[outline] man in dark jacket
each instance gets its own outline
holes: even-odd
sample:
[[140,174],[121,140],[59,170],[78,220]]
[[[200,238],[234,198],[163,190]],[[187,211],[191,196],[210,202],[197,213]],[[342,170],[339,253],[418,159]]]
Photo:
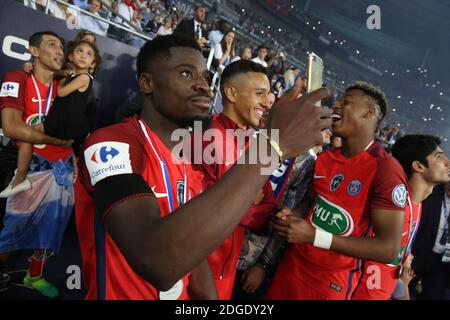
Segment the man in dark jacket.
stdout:
[[179,23],[175,31],[175,34],[180,35],[189,36],[187,37],[195,38],[200,47],[204,48],[207,42],[207,38],[208,34],[206,28],[205,20],[206,16],[206,10],[204,6],[199,5],[195,8],[194,15],[194,19],[184,20]]
[[435,188],[434,192],[423,203],[423,213],[417,237],[413,249],[414,258],[412,266],[417,276],[412,285],[417,288],[417,283],[420,281],[422,289],[418,299],[441,299],[450,300],[450,263],[448,254],[450,254],[449,219],[450,195],[450,182]]

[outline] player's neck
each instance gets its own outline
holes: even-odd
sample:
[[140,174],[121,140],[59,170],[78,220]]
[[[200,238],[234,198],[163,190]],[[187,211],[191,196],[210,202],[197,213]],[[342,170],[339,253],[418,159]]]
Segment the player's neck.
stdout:
[[37,60],[34,64],[33,74],[36,79],[47,86],[49,86],[51,81],[53,80],[54,75],[54,71],[49,69],[43,65]]
[[170,151],[180,141],[171,141],[172,132],[175,130],[180,128],[180,126],[170,119],[160,113],[148,102],[145,101],[148,99],[143,98],[144,102],[143,111],[140,117],[145,121],[152,131],[154,131]]
[[341,138],[342,140],[342,153],[346,158],[350,158],[364,151],[374,139],[373,135],[367,135],[366,137],[358,136]]
[[410,194],[413,202],[417,205],[429,196],[432,192],[435,185],[435,184],[427,182],[428,181],[424,180],[422,176],[418,174],[412,174],[408,182]]
[[229,105],[225,105],[224,107],[223,114],[225,115],[238,125],[241,128],[245,130],[248,128],[248,125],[243,122],[245,121],[242,121],[239,115],[238,115],[233,107]]

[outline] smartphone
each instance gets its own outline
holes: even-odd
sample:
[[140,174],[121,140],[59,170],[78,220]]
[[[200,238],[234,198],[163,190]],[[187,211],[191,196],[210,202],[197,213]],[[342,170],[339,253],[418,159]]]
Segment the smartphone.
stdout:
[[[308,56],[307,69],[307,91],[308,93],[316,90],[322,87],[323,83],[323,60],[319,56],[314,53],[310,53]],[[319,101],[317,104],[319,107],[321,102]]]

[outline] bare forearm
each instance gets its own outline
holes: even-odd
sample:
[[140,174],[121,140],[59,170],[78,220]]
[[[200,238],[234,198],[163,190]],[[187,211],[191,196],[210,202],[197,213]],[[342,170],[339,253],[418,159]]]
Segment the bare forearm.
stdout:
[[189,295],[192,300],[218,300],[217,293],[211,270],[207,261],[205,260],[195,269],[191,273],[189,283],[188,291]]
[[[155,253],[158,257],[157,264],[167,265],[168,268],[159,268],[168,270],[165,276],[175,281],[180,278],[208,257],[231,234],[250,206],[258,192],[267,180],[268,176],[259,174],[263,165],[255,164],[237,165],[232,168],[211,188],[154,225],[149,231],[145,249]],[[179,263],[173,264],[174,256]],[[161,241],[161,239],[170,239],[170,241]],[[273,169],[277,166],[274,162]]]
[[392,241],[383,240],[376,237],[344,237],[333,235],[331,250],[340,253],[353,257],[366,260],[370,260],[383,263],[391,263],[397,258],[400,248],[400,243],[397,244]]
[[[149,232],[149,238],[147,242],[154,252],[159,252],[158,264],[166,264],[174,269],[168,276],[173,275],[175,280],[188,272],[200,262],[208,257],[233,231],[251,204],[255,196],[267,180],[267,176],[260,176],[260,165],[237,165],[226,174],[210,189],[181,208],[175,211],[166,218],[161,220],[158,226]],[[173,257],[177,257],[178,264],[173,267]],[[171,239],[161,245],[160,239]],[[238,187],[230,188],[231,184]]]
[[62,140],[49,136],[43,132],[35,130],[31,127],[25,125],[23,126],[17,126],[13,127],[8,130],[8,136],[14,139],[21,141],[27,142],[33,144],[46,144],[61,145]]

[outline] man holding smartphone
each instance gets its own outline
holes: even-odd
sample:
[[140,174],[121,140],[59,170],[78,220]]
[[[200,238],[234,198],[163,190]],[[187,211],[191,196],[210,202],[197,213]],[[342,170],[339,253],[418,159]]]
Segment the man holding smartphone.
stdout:
[[[305,200],[295,210],[285,209],[279,212],[272,224],[274,229],[292,245],[286,253],[278,268],[266,298],[271,299],[341,300],[350,298],[361,274],[361,258],[386,263],[393,261],[399,254],[404,218],[404,210],[406,202],[406,177],[399,163],[382,149],[374,140],[374,132],[386,113],[387,102],[383,93],[378,89],[366,83],[356,83],[348,88],[342,98],[334,104],[332,117],[333,121],[332,129],[334,134],[342,138],[343,148],[329,150],[321,154],[317,159],[313,181]],[[373,228],[375,237],[366,237]]]

